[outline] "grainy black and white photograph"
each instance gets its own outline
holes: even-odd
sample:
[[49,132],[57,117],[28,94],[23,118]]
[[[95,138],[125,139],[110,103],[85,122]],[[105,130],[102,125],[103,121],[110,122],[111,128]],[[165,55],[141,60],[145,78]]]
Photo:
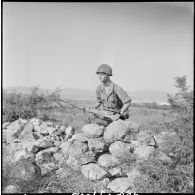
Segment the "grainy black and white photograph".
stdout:
[[158,193],[194,193],[194,152],[193,148],[194,60],[194,2],[20,2],[10,2],[2,1],[2,102],[2,128],[1,132],[2,140],[2,162],[1,169],[2,193],[77,193],[117,193],[121,194]]

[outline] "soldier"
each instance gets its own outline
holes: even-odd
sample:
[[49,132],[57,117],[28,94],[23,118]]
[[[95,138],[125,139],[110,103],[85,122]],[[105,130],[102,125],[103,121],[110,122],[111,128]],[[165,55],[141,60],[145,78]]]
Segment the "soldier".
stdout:
[[[96,91],[97,101],[94,106],[89,107],[96,109],[102,106],[102,109],[116,111],[115,113],[120,113],[119,118],[123,120],[127,119],[129,118],[128,109],[130,107],[131,103],[131,99],[128,95],[123,89],[123,88],[114,83],[110,80],[110,76],[112,76],[112,69],[109,65],[105,64],[101,64],[98,68],[96,72],[98,74],[101,84],[97,87]],[[106,126],[112,122],[110,119],[105,120],[97,118],[94,118],[94,121],[98,124],[105,126]]]

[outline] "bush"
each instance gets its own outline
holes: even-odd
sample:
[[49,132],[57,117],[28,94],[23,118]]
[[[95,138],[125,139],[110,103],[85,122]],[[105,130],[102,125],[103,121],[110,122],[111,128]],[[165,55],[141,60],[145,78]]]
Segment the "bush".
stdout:
[[57,93],[61,90],[56,89],[53,93],[45,95],[43,94],[38,94],[38,87],[33,87],[31,94],[19,94],[13,93],[9,94],[4,91],[3,94],[3,122],[11,122],[18,119],[18,118],[22,118],[29,119],[35,117],[42,118],[40,119],[46,120],[48,119],[49,111],[50,111],[54,108],[58,108],[63,107],[62,102],[63,104],[63,101],[60,97],[59,93]]
[[171,121],[161,124],[161,129],[162,127],[165,129],[176,133],[178,139],[175,140],[171,139],[166,140],[166,145],[169,149],[167,153],[171,152],[174,154],[172,158],[173,163],[170,165],[164,165],[154,156],[148,160],[140,163],[139,168],[146,177],[138,178],[137,179],[135,187],[136,187],[136,192],[159,192],[157,193],[164,192],[170,193],[177,192],[193,192],[193,165],[194,161],[193,150],[193,98],[193,91],[188,91],[190,87],[186,87],[186,77],[185,76],[181,77],[176,77],[176,82],[175,86],[180,90],[174,96],[168,95],[168,101],[170,105],[170,115]]
[[[6,91],[3,92],[3,123],[8,122],[12,122],[20,118],[29,119],[36,117],[44,121],[51,121],[55,123],[67,126],[72,125],[76,130],[78,132],[84,124],[90,122],[88,115],[86,115],[79,109],[75,106],[81,102],[76,102],[69,100],[63,100],[58,93],[62,90],[56,89],[53,93],[44,95],[40,93],[38,87],[33,87],[30,94],[5,93]],[[87,102],[82,102],[83,104]]]
[[142,174],[142,177],[140,177],[136,178],[135,183],[135,191],[141,193],[181,193],[192,192],[191,182],[193,181],[193,165],[191,164],[187,165],[177,165],[177,167],[176,168],[172,166],[164,165],[157,159],[153,155],[150,159],[139,163],[138,168]]

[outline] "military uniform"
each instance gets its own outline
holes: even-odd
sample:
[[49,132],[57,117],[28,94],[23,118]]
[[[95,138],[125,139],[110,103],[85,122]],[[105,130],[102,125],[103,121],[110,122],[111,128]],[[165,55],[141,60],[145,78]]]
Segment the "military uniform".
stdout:
[[[131,99],[128,95],[123,89],[123,88],[112,82],[109,84],[110,85],[106,87],[102,84],[101,84],[97,87],[96,92],[97,101],[100,103],[101,103],[102,109],[111,109],[116,111],[120,111],[124,104],[130,102],[131,100]],[[105,120],[97,118],[95,120],[96,123],[101,124],[106,126],[107,125],[113,121],[109,120]],[[128,111],[121,116],[119,118],[124,120],[128,118]]]

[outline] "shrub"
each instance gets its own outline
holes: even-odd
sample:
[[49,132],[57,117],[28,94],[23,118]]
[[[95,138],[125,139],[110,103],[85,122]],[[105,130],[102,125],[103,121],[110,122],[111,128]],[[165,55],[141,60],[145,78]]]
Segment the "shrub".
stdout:
[[177,167],[176,168],[172,166],[164,165],[157,159],[153,155],[150,159],[139,163],[138,168],[142,174],[142,176],[135,179],[135,191],[141,193],[173,193],[192,192],[191,184],[190,184],[193,180],[193,175],[192,177],[193,169],[193,165],[191,164],[187,165],[177,165]]
[[13,93],[9,94],[4,91],[3,94],[3,122],[11,122],[18,119],[18,118],[22,118],[29,119],[35,117],[39,117],[44,120],[48,119],[49,112],[52,108],[59,107],[63,107],[62,103],[63,101],[60,97],[59,93],[57,93],[61,90],[57,89],[53,92],[53,93],[45,95],[43,94],[39,94],[38,91],[39,87],[33,87],[31,93],[29,94],[21,94]]
[[176,82],[175,86],[180,90],[174,96],[168,95],[168,101],[170,105],[170,115],[171,121],[165,123],[161,123],[161,126],[156,128],[160,128],[176,132],[177,138],[179,139],[170,139],[166,140],[166,145],[169,149],[167,153],[171,152],[174,154],[172,158],[173,163],[170,165],[164,165],[153,156],[148,160],[140,163],[139,168],[143,174],[143,178],[137,178],[135,186],[137,192],[166,192],[170,193],[175,192],[193,192],[192,182],[193,182],[193,131],[193,91],[187,91],[190,89],[186,85],[186,76],[180,77],[175,77]]

